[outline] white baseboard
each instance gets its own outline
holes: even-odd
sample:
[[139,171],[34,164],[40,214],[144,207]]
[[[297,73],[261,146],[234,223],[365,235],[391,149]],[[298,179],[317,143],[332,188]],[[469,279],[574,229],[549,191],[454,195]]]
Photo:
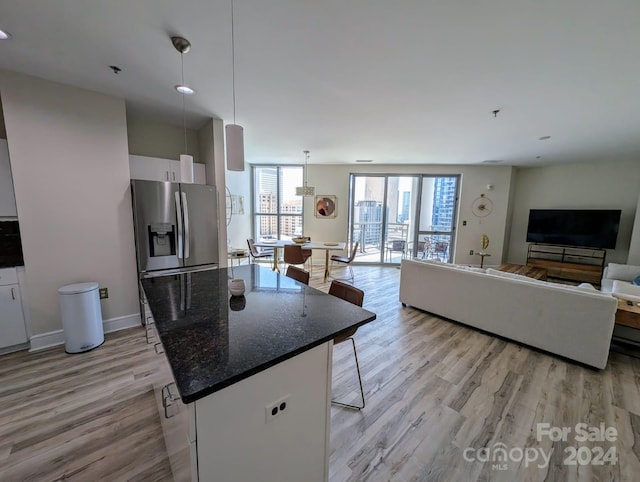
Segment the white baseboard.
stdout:
[[[30,347],[29,351],[32,352],[64,344],[64,334],[62,329],[32,336],[30,340]],[[108,333],[134,327],[141,326],[141,322],[140,315],[136,313],[119,317],[103,320],[104,333]]]
[[140,315],[139,313],[136,313],[106,320],[103,321],[104,329],[105,333],[109,333],[129,328],[135,327],[142,326]]

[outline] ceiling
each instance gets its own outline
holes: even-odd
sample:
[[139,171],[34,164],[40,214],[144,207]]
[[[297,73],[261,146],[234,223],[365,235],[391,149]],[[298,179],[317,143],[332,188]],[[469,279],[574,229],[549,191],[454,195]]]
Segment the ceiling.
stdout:
[[[479,164],[490,159],[505,165],[545,165],[557,163],[640,158],[640,2],[636,0],[447,0],[322,0],[235,0],[236,119],[245,129],[246,158],[250,162],[304,162],[303,149],[310,149],[310,163],[351,163],[358,159],[371,159],[377,164]],[[182,125],[182,98],[172,88],[180,82],[180,55],[171,44],[170,35],[182,35],[191,41],[193,50],[184,56],[185,80],[197,93],[185,99],[189,126],[198,129],[209,116],[233,122],[231,50],[231,0],[146,0],[19,0],[0,4],[0,28],[12,33],[12,39],[0,42],[0,67],[125,98],[129,114]],[[123,72],[114,75],[108,65],[117,65]]]

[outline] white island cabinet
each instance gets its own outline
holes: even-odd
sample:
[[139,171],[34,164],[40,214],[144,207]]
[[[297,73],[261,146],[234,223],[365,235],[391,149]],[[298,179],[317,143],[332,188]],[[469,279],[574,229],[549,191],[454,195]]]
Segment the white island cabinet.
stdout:
[[[179,399],[168,364],[163,360],[163,376],[154,386],[167,452],[175,482],[258,480],[267,482],[294,481],[322,482],[328,480],[329,440],[330,426],[331,362],[332,342],[329,342],[189,404],[183,404]],[[272,411],[277,405],[278,413],[273,416]]]
[[[198,458],[199,481],[291,481],[320,482],[328,480],[331,360],[332,342],[328,342],[208,396],[195,401],[196,439]],[[278,408],[277,415],[271,415],[274,407]]]

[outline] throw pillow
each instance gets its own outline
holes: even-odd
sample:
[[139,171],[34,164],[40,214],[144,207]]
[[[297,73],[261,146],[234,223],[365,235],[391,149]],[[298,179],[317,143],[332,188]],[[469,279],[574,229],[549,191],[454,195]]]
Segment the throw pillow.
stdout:
[[638,276],[633,280],[633,284],[638,285],[640,285],[640,276]]

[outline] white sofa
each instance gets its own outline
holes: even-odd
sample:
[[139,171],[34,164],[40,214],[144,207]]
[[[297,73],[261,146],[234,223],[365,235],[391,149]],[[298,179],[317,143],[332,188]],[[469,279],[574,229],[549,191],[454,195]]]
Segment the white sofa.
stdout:
[[636,277],[640,276],[640,266],[621,264],[613,263],[609,263],[603,272],[603,276],[601,282],[601,290],[604,292],[611,292],[613,288],[613,283],[615,280],[628,282],[631,283]]
[[443,263],[414,260],[403,260],[401,267],[400,302],[456,321],[601,369],[606,366],[614,325],[617,302],[610,294],[602,293],[594,289],[583,289],[526,278],[522,276],[490,270],[486,272]]

